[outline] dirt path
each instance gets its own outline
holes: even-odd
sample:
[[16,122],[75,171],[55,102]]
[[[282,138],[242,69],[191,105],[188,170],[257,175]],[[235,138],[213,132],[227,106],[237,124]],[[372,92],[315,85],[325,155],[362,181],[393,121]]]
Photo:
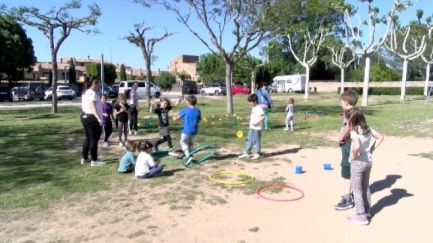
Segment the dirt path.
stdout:
[[[265,243],[306,242],[431,242],[433,223],[433,191],[430,178],[433,171],[433,161],[410,155],[433,151],[433,141],[425,139],[406,138],[402,139],[387,137],[375,156],[371,182],[373,210],[374,216],[369,226],[358,226],[346,222],[346,217],[354,213],[353,209],[339,212],[332,208],[339,201],[343,188],[339,173],[340,152],[338,148],[302,149],[298,150],[297,146],[279,147],[278,151],[263,149],[266,154],[275,153],[276,155],[257,163],[241,161],[236,158],[227,161],[208,163],[192,169],[175,172],[173,176],[153,181],[138,181],[131,178],[131,184],[122,189],[99,192],[78,200],[68,199],[47,211],[21,210],[1,211],[0,242],[159,242],[180,243],[233,242],[240,243],[261,242]],[[304,198],[298,201],[281,203],[261,199],[255,194],[244,194],[245,190],[228,186],[217,186],[208,181],[206,177],[211,171],[222,170],[242,170],[253,174],[258,181],[270,181],[276,178],[286,177],[286,182],[301,189],[305,194]],[[335,170],[325,172],[322,168],[322,163],[330,161]],[[294,174],[294,165],[303,165],[305,173],[301,175]],[[291,197],[297,194],[284,192],[269,195],[277,197]],[[278,155],[279,151],[292,152]],[[168,169],[182,169],[173,166]],[[229,153],[223,149],[219,151]]]

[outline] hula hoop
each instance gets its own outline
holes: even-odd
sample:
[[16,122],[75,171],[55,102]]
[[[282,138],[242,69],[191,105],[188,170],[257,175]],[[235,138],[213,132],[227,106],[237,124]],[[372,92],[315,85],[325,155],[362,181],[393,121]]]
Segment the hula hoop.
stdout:
[[[286,184],[267,184],[269,185],[265,185],[257,189],[256,193],[257,193],[259,197],[269,200],[274,201],[282,202],[286,202],[295,201],[303,198],[304,197],[304,193],[299,189],[288,185]],[[261,196],[261,191],[266,188],[270,188],[268,187],[272,187],[289,188],[299,192],[301,194],[299,197],[292,199],[274,199],[266,197],[262,195]]]
[[199,164],[207,159],[213,155],[217,150],[217,144],[215,143],[203,143],[198,147],[192,151],[191,150],[191,155],[206,149],[211,149],[208,153],[199,159],[195,159],[187,165],[185,165],[186,161],[186,156],[183,156],[181,163],[186,166],[188,167]]
[[[221,172],[216,172],[211,174],[208,178],[212,181],[217,183],[229,185],[239,185],[248,183],[254,180],[255,179],[254,176],[244,172],[226,171],[219,171]],[[243,175],[248,177],[248,179],[243,181],[225,181],[212,178],[217,175],[225,175],[223,174],[236,175]]]

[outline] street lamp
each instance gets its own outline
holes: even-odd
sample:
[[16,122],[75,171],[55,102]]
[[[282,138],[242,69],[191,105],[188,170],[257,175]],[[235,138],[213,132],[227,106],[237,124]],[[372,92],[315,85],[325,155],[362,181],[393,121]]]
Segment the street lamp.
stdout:
[[104,54],[102,53],[97,55],[101,57],[100,66],[101,69],[100,71],[101,75],[100,78],[101,80],[102,94],[104,94],[104,83],[105,79],[104,70]]

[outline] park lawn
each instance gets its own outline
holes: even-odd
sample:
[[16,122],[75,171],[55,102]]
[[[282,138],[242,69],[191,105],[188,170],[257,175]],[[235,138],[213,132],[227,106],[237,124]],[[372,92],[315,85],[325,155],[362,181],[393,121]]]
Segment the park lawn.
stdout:
[[[116,175],[115,166],[121,154],[103,156],[108,165],[92,169],[87,166],[80,165],[81,151],[77,146],[72,146],[70,140],[80,144],[84,135],[79,118],[79,106],[59,107],[59,113],[52,115],[49,107],[29,108],[3,109],[0,115],[0,143],[3,152],[0,161],[0,207],[4,209],[11,208],[36,207],[41,209],[49,207],[55,203],[66,201],[77,201],[93,192],[121,187],[131,187],[131,177]],[[341,111],[337,94],[325,93],[310,96],[309,101],[304,101],[302,94],[294,94],[296,111],[295,122],[295,132],[291,133],[283,132],[285,115],[284,111],[289,94],[272,94],[278,109],[270,114],[271,129],[262,134],[262,147],[276,147],[280,144],[298,144],[302,147],[316,147],[337,146],[328,136],[335,134],[336,138],[341,125],[339,115]],[[369,107],[364,109],[369,124],[387,136],[407,137],[405,136],[429,137],[433,129],[432,103],[424,103],[423,97],[408,97],[407,102],[401,103],[396,96],[372,96]],[[202,117],[208,120],[200,125],[199,134],[195,139],[195,143],[216,142],[220,147],[238,150],[241,154],[246,138],[237,138],[235,134],[239,129],[245,133],[249,130],[247,125],[242,125],[251,110],[246,100],[247,96],[241,95],[234,97],[234,105],[235,115],[227,115],[225,97],[199,98],[198,108],[202,111]],[[152,117],[152,122],[140,118],[142,132],[157,135],[156,119]],[[150,187],[157,187],[169,183],[173,183],[173,179],[159,178],[146,184]],[[175,135],[181,128],[181,124],[172,121],[172,130]],[[154,116],[143,109],[139,117]],[[194,197],[192,192],[184,195],[186,201]],[[312,113],[310,119],[302,120],[306,112]],[[256,189],[257,182],[244,190]],[[193,171],[200,170],[201,165],[190,168]],[[177,179],[182,179],[183,175],[178,173]],[[203,181],[203,178],[195,177],[194,179]],[[173,144],[178,147],[177,138]],[[207,162],[217,162],[211,158]],[[183,103],[175,111],[183,107]],[[225,161],[218,165],[224,166]],[[116,140],[113,134],[111,139]]]

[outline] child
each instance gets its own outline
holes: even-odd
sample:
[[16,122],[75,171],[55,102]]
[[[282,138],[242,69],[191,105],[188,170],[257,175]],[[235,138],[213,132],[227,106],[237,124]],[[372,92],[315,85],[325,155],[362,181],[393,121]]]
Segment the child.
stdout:
[[[358,224],[367,225],[371,216],[370,210],[371,202],[371,196],[369,186],[369,179],[372,166],[372,154],[375,149],[377,149],[382,142],[384,138],[382,135],[368,126],[363,112],[358,108],[354,108],[350,110],[346,110],[345,116],[349,123],[351,144],[350,157],[351,179],[353,190],[356,214],[347,218],[349,222]],[[371,137],[375,137],[375,142],[370,146]]]
[[294,109],[294,98],[290,98],[288,104],[286,108],[286,113],[287,113],[285,121],[285,126],[287,127],[283,130],[288,131],[289,129],[288,127],[290,123],[290,129],[293,133],[293,127]]
[[249,129],[245,152],[238,158],[249,158],[250,156],[249,154],[253,146],[255,147],[255,152],[256,152],[252,158],[253,160],[257,160],[260,156],[261,144],[260,140],[261,138],[262,124],[265,117],[264,111],[260,105],[258,105],[258,97],[256,94],[249,95],[248,100],[249,104],[252,108],[252,109],[249,121]]
[[194,136],[198,133],[198,125],[201,119],[201,114],[200,110],[195,107],[197,102],[197,98],[193,95],[189,95],[187,98],[188,106],[184,108],[177,114],[173,116],[173,120],[177,120],[181,118],[183,119],[183,123],[184,127],[183,126],[180,142],[181,147],[186,157],[185,165],[189,164],[194,157],[190,154],[192,149]]
[[[341,168],[341,175],[345,181],[345,188],[344,193],[341,200],[334,208],[337,210],[345,210],[354,207],[352,196],[351,198],[351,191],[350,168],[349,157],[350,149],[351,145],[349,137],[349,126],[348,121],[343,115],[343,123],[340,132],[339,142],[341,149],[342,153]],[[358,95],[352,90],[345,90],[340,96],[341,107],[345,111],[352,109],[357,103],[358,99]]]
[[117,172],[122,173],[129,173],[134,171],[135,163],[136,159],[134,155],[134,152],[137,151],[138,147],[142,144],[140,143],[134,143],[130,144],[127,144],[125,147],[125,152],[120,160],[118,165]]
[[[126,145],[127,144],[128,126],[128,121],[130,110],[130,108],[126,101],[126,97],[122,94],[121,93],[118,97],[118,101],[115,107],[115,111],[114,113],[118,119],[118,123],[119,127],[118,132],[119,146],[122,147]],[[122,141],[122,132],[124,135],[124,144]]]
[[172,139],[168,128],[169,124],[169,117],[168,113],[175,107],[179,105],[182,99],[178,99],[177,103],[172,106],[170,105],[170,101],[166,98],[161,98],[159,104],[156,104],[157,108],[154,108],[155,103],[152,103],[151,108],[158,116],[159,122],[159,133],[163,138],[154,143],[153,146],[155,151],[158,151],[158,146],[163,143],[167,141],[168,142],[169,150],[169,155],[173,156],[177,156],[180,154],[177,154],[173,148]]
[[113,109],[110,103],[107,103],[107,95],[103,94],[101,97],[101,101],[103,110],[103,114],[104,132],[105,130],[104,137],[104,141],[103,146],[105,147],[109,146],[108,139],[112,133],[113,132],[112,121],[111,119],[113,118],[114,120],[113,113]]
[[[114,112],[113,114],[113,118],[116,128],[116,133],[118,130],[118,120],[117,116],[114,115]],[[117,103],[117,99],[113,99],[111,105],[113,109],[115,107]]]
[[151,178],[155,175],[159,173],[163,170],[163,167],[156,162],[155,162],[153,158],[150,154],[152,151],[152,144],[146,140],[140,145],[139,150],[140,152],[137,158],[135,168],[135,176],[139,179],[144,179]]

